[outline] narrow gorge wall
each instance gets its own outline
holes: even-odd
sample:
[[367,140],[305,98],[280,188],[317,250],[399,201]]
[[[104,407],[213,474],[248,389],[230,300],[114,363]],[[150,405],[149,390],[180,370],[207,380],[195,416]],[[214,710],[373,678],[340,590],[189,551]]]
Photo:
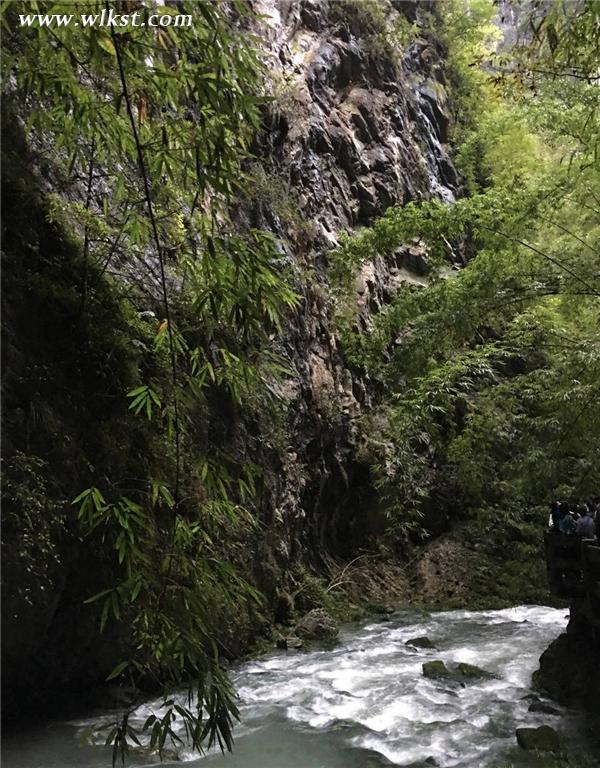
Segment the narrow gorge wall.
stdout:
[[[289,259],[307,275],[301,286],[303,301],[301,312],[291,321],[280,346],[298,374],[286,384],[289,441],[283,454],[273,457],[279,472],[263,509],[267,530],[258,547],[262,561],[282,575],[297,556],[314,562],[329,552],[350,556],[370,536],[368,513],[371,502],[368,467],[356,462],[356,418],[370,403],[369,381],[346,366],[335,333],[332,304],[327,283],[328,253],[336,246],[341,235],[367,225],[390,205],[435,195],[452,200],[458,184],[447,146],[449,119],[446,102],[443,50],[432,36],[419,37],[402,51],[385,46],[386,33],[371,29],[365,22],[366,5],[350,2],[256,3],[256,10],[266,16],[259,36],[268,42],[274,101],[264,119],[269,129],[256,141],[262,182],[273,194],[258,194],[249,212],[254,223],[270,229],[280,236]],[[368,335],[370,319],[402,279],[414,279],[415,256],[406,248],[387,263],[378,257],[363,271],[356,283],[357,321]],[[392,29],[398,21],[418,23],[424,13],[432,11],[432,3],[391,3],[388,23]]]
[[[401,50],[387,41],[391,29],[416,23],[435,10],[435,2],[391,1],[385,28],[361,2],[264,0],[253,3],[262,20],[253,23],[270,71],[273,100],[264,112],[264,130],[255,138],[254,159],[247,168],[255,183],[235,213],[241,226],[254,225],[274,232],[294,274],[302,305],[272,346],[290,363],[293,374],[277,385],[285,402],[281,423],[268,425],[228,414],[217,403],[211,426],[243,454],[249,447],[265,472],[257,502],[258,528],[244,543],[243,565],[267,598],[270,615],[284,620],[293,606],[290,596],[294,567],[299,564],[319,570],[330,556],[349,558],[376,539],[379,528],[368,466],[357,457],[360,436],[355,422],[371,403],[370,381],[345,363],[336,335],[327,275],[328,255],[343,234],[369,224],[390,205],[435,196],[451,201],[459,184],[447,147],[449,123],[443,49],[429,33],[418,34]],[[78,279],[70,265],[73,249],[46,220],[51,173],[34,165],[20,139],[9,136],[11,158],[6,188],[11,204],[5,211],[10,272],[5,278],[7,353],[5,439],[7,448],[35,453],[51,468],[69,469],[69,480],[58,488],[35,486],[35,475],[24,467],[20,479],[44,508],[49,530],[37,531],[36,547],[48,542],[46,565],[37,573],[26,573],[19,563],[24,543],[6,527],[2,539],[9,556],[4,571],[5,641],[4,682],[15,708],[28,708],[32,691],[46,703],[58,691],[99,682],[110,668],[120,640],[109,632],[98,638],[94,609],[83,604],[103,566],[93,560],[72,523],[58,536],[73,497],[83,487],[88,447],[107,457],[111,446],[122,444],[133,467],[148,438],[143,428],[130,431],[125,401],[119,405],[112,394],[133,385],[137,354],[128,348],[104,349],[93,329],[109,322],[118,326],[120,316],[109,290],[85,319],[68,287]],[[367,335],[372,317],[402,280],[416,279],[414,251],[406,247],[388,261],[376,258],[356,281],[357,322]],[[50,401],[36,411],[27,400],[28,380],[44,380]],[[36,445],[36,433],[60,425],[53,446]],[[91,404],[85,395],[98,388],[99,376],[106,395]],[[19,494],[13,487],[11,501],[19,506]],[[67,382],[74,392],[62,402]],[[46,282],[42,295],[38,291],[42,274]]]

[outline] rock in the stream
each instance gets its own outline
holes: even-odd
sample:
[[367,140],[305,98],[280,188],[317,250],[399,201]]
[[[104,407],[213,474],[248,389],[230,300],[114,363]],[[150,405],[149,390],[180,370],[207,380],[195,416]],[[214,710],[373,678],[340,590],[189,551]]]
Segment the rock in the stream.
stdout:
[[392,606],[384,603],[378,602],[372,602],[367,605],[368,610],[376,614],[389,615],[395,613],[395,608]]
[[531,703],[528,709],[529,712],[534,712],[546,714],[551,715],[558,715],[561,713],[556,708],[546,703],[539,701],[535,701]]
[[283,637],[278,639],[276,644],[278,648],[289,650],[294,649],[298,649],[302,648],[303,644],[302,640],[299,637],[291,635],[293,636]]
[[450,680],[459,683],[464,686],[467,683],[487,679],[494,679],[496,676],[491,673],[476,666],[464,663],[460,663],[450,669],[440,660],[423,663],[423,675],[428,678]]
[[559,752],[560,748],[560,743],[558,734],[554,729],[545,725],[537,728],[518,728],[516,731],[517,742],[521,748],[528,751],[555,752]]
[[434,643],[426,636],[422,636],[408,639],[405,644],[406,645],[418,648],[431,649],[435,649]]
[[311,611],[303,617],[296,626],[294,630],[295,635],[304,640],[311,642],[331,642],[335,640],[339,633],[339,628],[337,623],[325,610],[317,608]]
[[439,660],[435,660],[423,663],[422,668],[424,677],[431,679],[453,679],[453,674],[445,665],[443,661]]
[[483,679],[494,679],[496,676],[489,672],[480,668],[477,666],[465,663],[460,663],[457,665],[458,679],[462,681],[469,681]]
[[406,768],[430,768],[430,766],[436,767],[440,765],[433,756],[429,756],[424,760],[409,764]]

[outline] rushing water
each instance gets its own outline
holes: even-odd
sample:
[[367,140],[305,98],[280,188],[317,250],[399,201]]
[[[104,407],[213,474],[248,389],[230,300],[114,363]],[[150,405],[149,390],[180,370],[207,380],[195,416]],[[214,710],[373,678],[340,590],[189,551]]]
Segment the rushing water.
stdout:
[[[201,759],[182,749],[177,759],[206,768],[374,768],[387,765],[416,766],[438,765],[477,768],[517,765],[541,765],[515,747],[515,727],[551,724],[561,732],[564,742],[584,745],[583,724],[578,715],[561,708],[559,717],[528,712],[531,676],[541,653],[566,625],[565,611],[535,605],[496,611],[453,611],[423,616],[410,611],[394,614],[388,622],[373,622],[342,632],[340,645],[328,651],[278,653],[240,666],[232,673],[240,695],[242,722],[236,729],[235,751],[231,756],[212,753]],[[79,744],[89,731],[91,720],[50,726],[18,739],[9,739],[3,750],[4,768],[87,768],[110,765],[109,749]],[[477,664],[498,677],[465,685],[429,680],[422,676],[422,662],[434,659]],[[405,645],[407,639],[426,634],[436,645],[437,650],[417,650]],[[138,709],[137,717],[142,722],[152,710],[153,702]],[[143,765],[149,761],[139,757],[130,764]]]

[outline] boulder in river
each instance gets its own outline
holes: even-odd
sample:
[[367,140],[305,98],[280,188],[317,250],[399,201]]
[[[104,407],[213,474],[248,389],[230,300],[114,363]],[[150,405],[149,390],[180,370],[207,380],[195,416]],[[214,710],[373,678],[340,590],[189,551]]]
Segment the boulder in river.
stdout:
[[405,645],[411,646],[417,648],[431,649],[435,649],[434,643],[426,636],[421,636],[413,638],[406,641]]
[[311,642],[331,642],[335,640],[339,633],[339,628],[337,622],[323,609],[317,608],[305,615],[296,626],[294,630],[295,635],[304,640]]
[[287,650],[294,649],[298,649],[302,648],[303,644],[302,639],[296,636],[292,635],[293,636],[283,637],[279,638],[276,643],[278,648],[282,648]]
[[423,676],[430,679],[452,679],[454,674],[446,667],[443,661],[439,660],[435,660],[433,661],[425,662],[422,666]]
[[494,679],[495,675],[474,665],[464,663],[460,663],[451,669],[446,666],[443,661],[439,660],[423,663],[423,675],[428,678],[450,680],[459,683],[464,686],[466,683],[486,679]]
[[549,726],[546,725],[535,728],[518,728],[516,731],[517,742],[522,749],[529,751],[552,752],[559,752],[560,748],[560,743],[558,733]]
[[546,714],[551,715],[558,715],[561,713],[556,708],[544,702],[540,701],[533,701],[530,705],[528,709],[529,712],[534,712]]
[[484,670],[477,666],[466,663],[459,663],[457,666],[458,679],[462,681],[470,681],[484,679],[493,679],[497,676],[485,670]]

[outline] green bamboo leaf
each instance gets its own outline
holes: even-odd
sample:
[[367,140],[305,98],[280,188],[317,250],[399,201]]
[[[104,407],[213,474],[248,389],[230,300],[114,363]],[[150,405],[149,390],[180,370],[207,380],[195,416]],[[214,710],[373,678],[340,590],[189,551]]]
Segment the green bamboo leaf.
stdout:
[[107,682],[116,678],[120,676],[123,672],[129,665],[129,661],[123,661],[118,664],[111,672],[106,679],[106,683]]

